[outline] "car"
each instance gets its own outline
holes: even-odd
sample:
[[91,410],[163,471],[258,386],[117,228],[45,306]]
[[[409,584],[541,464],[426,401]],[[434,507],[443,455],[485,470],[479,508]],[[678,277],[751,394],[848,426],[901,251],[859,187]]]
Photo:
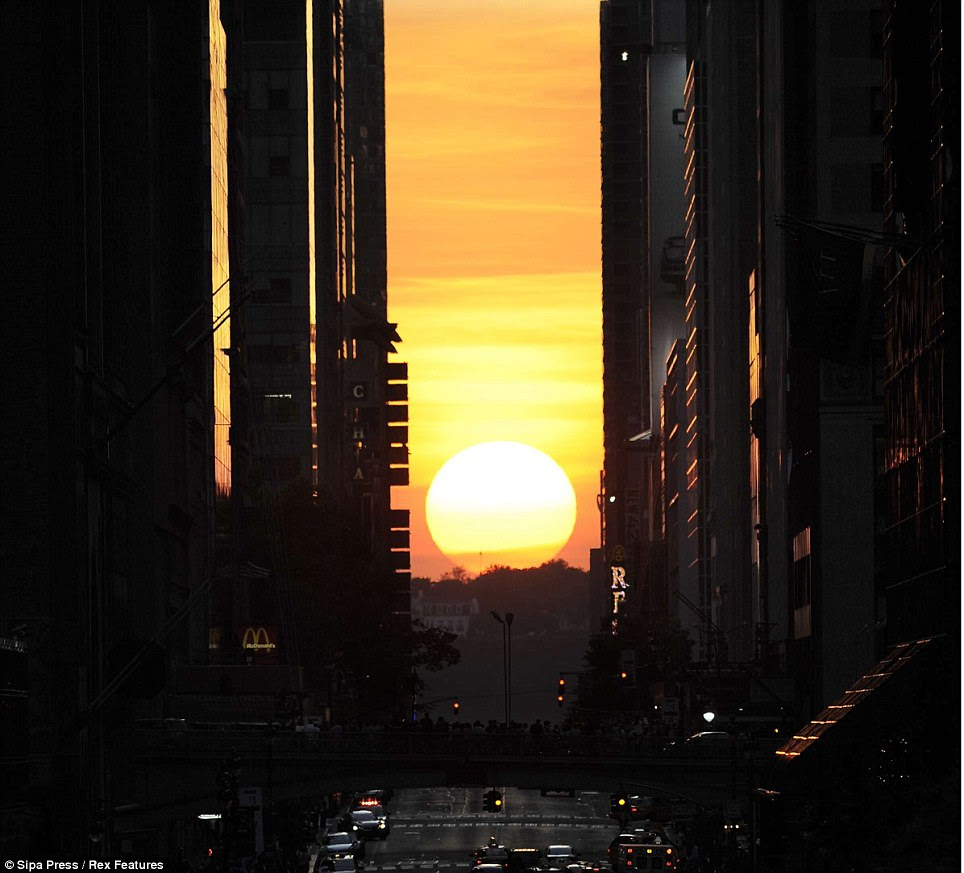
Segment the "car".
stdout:
[[593,861],[585,860],[577,860],[566,865],[565,870],[569,873],[604,873],[610,873],[611,867],[610,862],[605,860],[597,860]]
[[374,805],[370,805],[363,808],[369,811],[377,818],[381,821],[387,822],[388,820],[389,814],[385,808],[381,805],[376,804]]
[[638,837],[633,833],[619,833],[610,843],[607,852],[608,858],[610,863],[614,861],[617,856],[618,846],[633,843],[638,841]]
[[508,860],[508,852],[504,846],[498,845],[488,845],[477,850],[472,856],[474,859],[474,867],[477,868],[489,864],[497,864],[501,867],[504,868]]
[[356,836],[350,833],[343,831],[326,834],[322,848],[325,854],[332,855],[338,854],[343,855],[353,855],[357,857],[364,857],[364,843],[358,840]]
[[528,847],[521,847],[508,849],[508,857],[504,868],[511,873],[515,873],[539,867],[543,858],[543,853],[541,849]]
[[321,869],[329,871],[332,873],[356,873],[364,867],[363,863],[352,855],[343,854],[329,856],[323,859],[319,864]]
[[353,833],[357,833],[362,839],[386,839],[390,832],[390,825],[387,817],[381,819],[368,809],[360,809],[349,812],[350,829]]
[[576,853],[572,846],[559,844],[547,846],[544,853],[545,860],[549,865],[558,867],[567,865],[576,859]]
[[737,738],[733,735],[724,731],[703,731],[694,734],[682,740],[673,741],[664,747],[664,751],[673,755],[696,756],[715,756],[729,754],[733,748]]
[[394,793],[389,789],[369,789],[369,790],[358,792],[354,797],[354,808],[366,808],[378,805],[386,808]]

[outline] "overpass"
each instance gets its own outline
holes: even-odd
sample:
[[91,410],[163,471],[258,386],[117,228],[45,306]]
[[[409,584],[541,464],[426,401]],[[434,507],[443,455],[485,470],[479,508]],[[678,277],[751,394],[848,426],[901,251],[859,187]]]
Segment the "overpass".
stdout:
[[761,764],[773,758],[773,748],[751,748],[736,743],[722,753],[683,757],[663,751],[664,739],[616,735],[542,735],[446,733],[414,731],[332,732],[304,733],[263,728],[258,730],[136,730],[122,741],[132,788],[153,809],[176,809],[186,815],[211,811],[216,794],[215,781],[223,759],[235,749],[241,760],[241,784],[261,787],[266,797],[275,800],[376,787],[487,786],[504,785],[525,788],[567,788],[612,792],[621,787],[638,794],[668,794],[705,808],[718,809],[737,803],[744,805]]

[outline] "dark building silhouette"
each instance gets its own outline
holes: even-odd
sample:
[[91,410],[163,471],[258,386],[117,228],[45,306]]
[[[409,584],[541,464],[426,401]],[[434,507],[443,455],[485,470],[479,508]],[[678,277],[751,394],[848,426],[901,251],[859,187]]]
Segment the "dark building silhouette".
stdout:
[[[626,574],[621,609],[665,615],[669,608],[660,478],[660,394],[666,355],[682,328],[682,189],[683,155],[678,146],[682,120],[678,99],[685,73],[684,7],[681,3],[632,0],[604,0],[600,6],[604,459],[600,486],[601,552],[597,557],[600,583],[608,592],[611,573]],[[608,596],[601,610],[611,621],[615,602]]]
[[[3,838],[7,856],[161,857],[192,841],[196,811],[148,810],[161,787],[138,780],[130,757],[132,724],[169,715],[218,720],[266,717],[255,703],[282,688],[301,691],[297,637],[312,634],[293,611],[279,505],[286,485],[299,478],[351,528],[363,571],[385,594],[372,622],[408,622],[408,517],[391,509],[391,486],[407,484],[407,377],[404,364],[388,363],[399,336],[386,318],[383,46],[381,4],[286,4],[214,0],[187,8],[141,3],[55,9],[24,4],[4,12],[3,49],[20,71],[16,88],[4,87],[4,148],[19,167],[12,192],[19,204],[17,224],[5,238],[3,546],[0,649],[3,683]],[[318,579],[318,598],[341,578]],[[259,553],[244,535],[256,529]],[[351,388],[366,385],[364,404]]]
[[352,290],[345,309],[348,356],[345,365],[350,482],[352,502],[358,507],[371,552],[371,570],[384,591],[384,612],[377,621],[407,627],[410,622],[410,540],[408,511],[391,507],[391,488],[409,485],[408,448],[408,364],[390,358],[399,339],[395,324],[388,321],[385,153],[384,10],[382,0],[354,0],[345,7],[345,98],[347,164],[352,195]]
[[314,157],[308,150],[314,135],[314,112],[309,103],[309,81],[314,74],[316,59],[304,3],[248,3],[244,10],[245,261],[252,296],[246,308],[243,350],[252,397],[251,439],[256,447],[256,462],[265,486],[277,492],[282,483],[312,477],[312,396],[310,332],[316,283],[312,234],[315,217],[309,208],[313,201]]
[[600,498],[604,560],[624,568],[632,597],[638,585],[644,541],[641,499],[641,462],[629,456],[629,439],[652,430],[652,418],[648,400],[649,368],[649,308],[650,280],[647,253],[649,236],[647,203],[646,122],[647,98],[644,46],[650,43],[651,18],[649,4],[632,0],[607,0],[600,5],[601,130],[602,202],[603,443],[604,453]]
[[3,374],[6,405],[4,422],[2,636],[18,640],[26,663],[21,700],[28,717],[17,725],[3,793],[4,855],[108,856],[145,849],[121,810],[139,790],[119,762],[125,725],[135,716],[155,713],[155,701],[179,664],[207,658],[207,594],[217,564],[216,509],[231,492],[229,275],[225,34],[216,2],[181,8],[134,3],[62,8],[24,4],[4,9],[3,53],[16,61],[18,87],[4,89],[4,150],[17,170],[10,178],[19,213],[5,250]]
[[687,4],[688,79],[681,97],[685,162],[685,324],[667,358],[662,397],[662,517],[666,548],[666,586],[693,640],[695,661],[751,670],[769,691],[742,682],[713,692],[717,701],[766,698],[799,718],[817,714],[885,655],[887,645],[941,632],[956,637],[959,555],[947,532],[956,522],[958,404],[945,390],[958,381],[956,179],[949,156],[957,147],[958,42],[950,37],[956,18],[937,4],[910,24],[911,7],[812,2],[805,4]]
[[[238,352],[250,394],[244,441],[251,448],[252,478],[258,493],[246,520],[267,530],[270,548],[258,559],[271,567],[272,583],[234,579],[234,603],[225,606],[237,625],[284,627],[289,660],[297,660],[297,636],[311,630],[299,627],[288,591],[290,580],[283,531],[278,531],[278,507],[300,482],[346,527],[345,556],[364,564],[374,584],[385,587],[383,622],[408,621],[408,519],[391,508],[391,485],[407,485],[407,367],[387,360],[400,337],[387,319],[384,121],[384,62],[382,9],[379,3],[328,4],[266,3],[250,0],[244,4],[244,256],[250,290]],[[337,573],[314,581],[320,599],[329,585],[339,584]]]
[[[883,510],[875,483],[882,458],[882,334],[880,225],[881,219],[880,6],[855,2],[775,9],[763,17],[763,70],[787,60],[779,75],[762,77],[758,98],[763,121],[759,162],[762,177],[759,266],[749,283],[751,361],[750,438],[756,622],[759,646],[785,656],[797,711],[808,714],[824,707],[875,661],[875,643],[882,617],[875,590],[879,558],[875,546],[876,520]],[[792,32],[806,32],[806,38],[789,37]]]
[[[960,587],[960,9],[952,4],[931,3],[923,7],[887,0],[883,14],[884,231],[894,242],[885,250],[885,451],[884,464],[888,509],[882,538],[885,552],[886,640],[894,643],[937,634],[949,634],[952,649],[959,647]],[[959,689],[959,681],[947,677],[948,689]]]

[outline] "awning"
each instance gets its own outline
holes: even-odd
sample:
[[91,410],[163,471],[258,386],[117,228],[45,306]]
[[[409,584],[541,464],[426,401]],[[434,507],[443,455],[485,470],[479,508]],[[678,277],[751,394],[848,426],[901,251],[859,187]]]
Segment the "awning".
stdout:
[[895,676],[905,670],[908,664],[936,641],[931,638],[898,644],[893,647],[887,655],[807,725],[776,751],[778,758],[785,761],[794,760],[818,745],[820,740],[833,732],[848,716],[852,717],[856,709],[880,697],[880,689],[891,683]]

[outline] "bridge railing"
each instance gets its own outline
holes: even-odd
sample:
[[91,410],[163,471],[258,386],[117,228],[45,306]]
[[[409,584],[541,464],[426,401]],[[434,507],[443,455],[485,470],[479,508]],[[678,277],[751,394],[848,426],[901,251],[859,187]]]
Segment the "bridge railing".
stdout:
[[[380,757],[469,758],[504,757],[589,758],[678,758],[682,756],[665,749],[665,738],[621,735],[570,735],[474,734],[413,732],[300,732],[265,729],[260,730],[199,730],[169,731],[135,730],[132,739],[133,749],[142,754],[175,754],[196,757],[215,757],[235,748],[243,752],[276,755],[316,754],[326,756],[375,758]],[[740,758],[753,750],[737,742],[727,748],[707,750],[696,757],[723,759]]]

